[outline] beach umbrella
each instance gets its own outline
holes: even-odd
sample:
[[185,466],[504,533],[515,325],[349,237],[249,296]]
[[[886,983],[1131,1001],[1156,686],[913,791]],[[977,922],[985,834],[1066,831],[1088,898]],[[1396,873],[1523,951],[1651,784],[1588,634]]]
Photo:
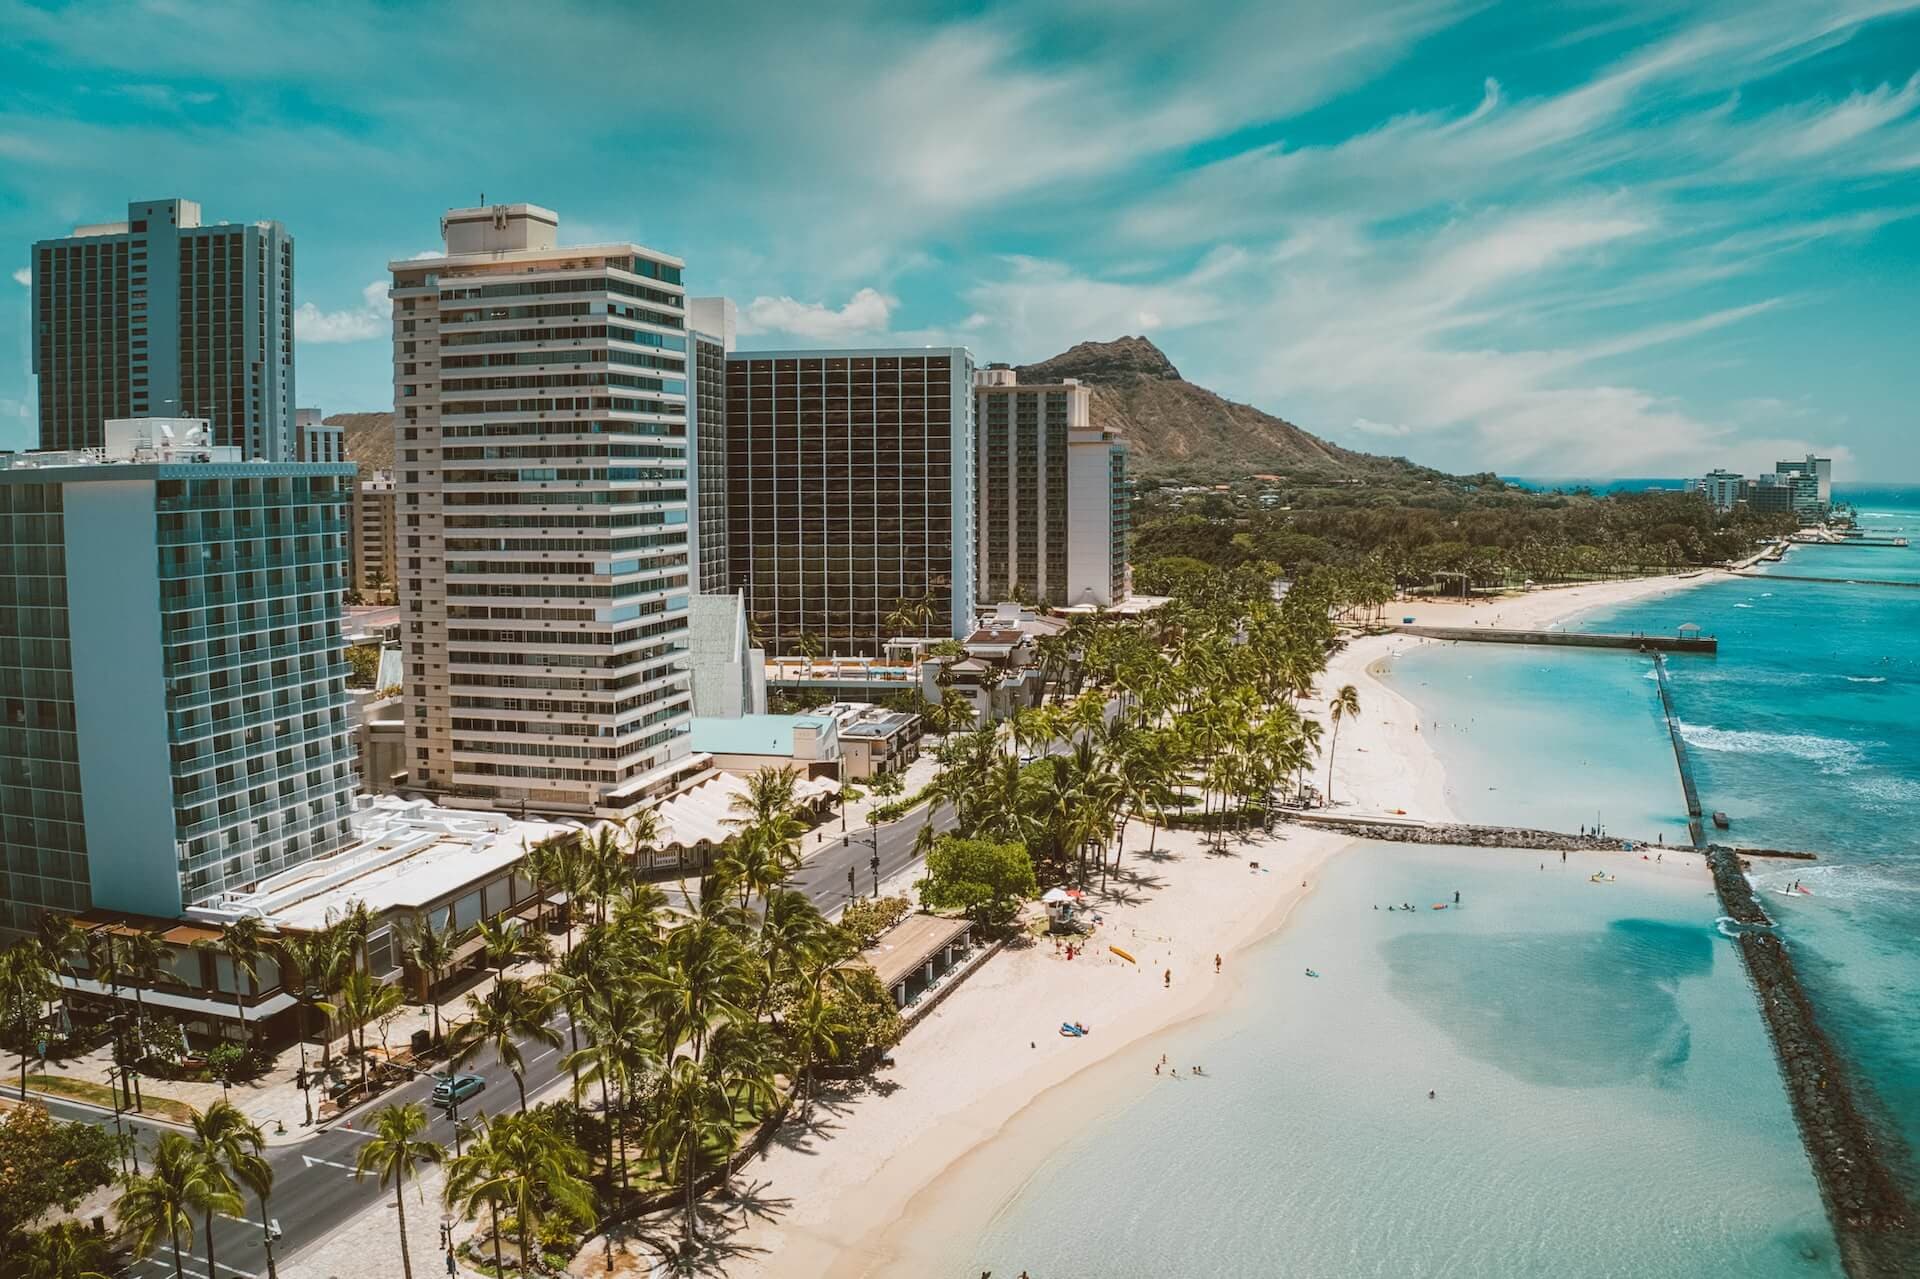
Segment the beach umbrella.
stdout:
[[1044,904],[1055,904],[1067,901],[1070,894],[1058,887],[1054,887],[1046,892],[1040,900]]

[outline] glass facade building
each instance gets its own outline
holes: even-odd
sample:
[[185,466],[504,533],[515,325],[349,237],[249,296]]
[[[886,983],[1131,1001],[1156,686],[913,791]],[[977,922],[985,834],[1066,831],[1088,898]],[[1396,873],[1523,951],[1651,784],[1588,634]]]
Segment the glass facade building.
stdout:
[[558,216],[534,205],[452,210],[444,217],[445,256],[392,262],[396,427],[396,582],[402,606],[407,765],[416,783],[450,803],[590,814],[631,807],[687,752],[692,697],[685,667],[690,592],[688,439],[689,347],[679,260],[630,244],[558,246]]
[[101,447],[105,419],[172,415],[208,420],[217,445],[239,448],[245,457],[288,462],[301,457],[294,423],[293,240],[278,222],[202,225],[198,204],[174,199],[130,203],[126,221],[80,227],[70,236],[33,245],[31,366],[37,378],[40,448],[58,450]]
[[727,362],[728,562],[732,589],[741,591],[762,643],[771,653],[882,656],[891,637],[960,637],[972,629],[975,567],[973,360],[965,348],[735,353]]
[[689,415],[691,434],[689,497],[698,591],[709,595],[729,592],[726,359],[732,345],[733,307],[726,299],[693,299],[689,318],[697,327],[690,331]]
[[1114,606],[1131,594],[1127,563],[1131,496],[1127,472],[1127,448],[1117,433],[1091,424],[1090,388],[1075,382],[1019,385],[1011,368],[996,364],[978,374],[979,485],[977,503],[980,603],[1016,600],[1054,606]]
[[353,784],[340,611],[346,576],[346,508],[351,466],[204,462],[99,463],[24,454],[0,470],[0,693],[0,860],[4,865],[2,929],[27,930],[40,910],[99,907],[166,917],[346,845]]

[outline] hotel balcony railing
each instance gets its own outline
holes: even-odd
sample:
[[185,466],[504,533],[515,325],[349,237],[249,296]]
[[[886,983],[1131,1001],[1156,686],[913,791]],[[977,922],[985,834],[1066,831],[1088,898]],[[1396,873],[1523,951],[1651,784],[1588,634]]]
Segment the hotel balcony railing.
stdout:
[[196,643],[214,639],[233,637],[260,631],[339,620],[340,614],[336,607],[323,606],[301,610],[271,610],[256,618],[215,624],[185,625],[171,627],[162,632],[166,644]]
[[176,776],[186,776],[229,764],[242,762],[338,735],[344,739],[351,739],[351,728],[343,722],[339,724],[325,723],[310,728],[300,727],[245,745],[215,752],[210,750],[179,754],[174,757],[172,767]]

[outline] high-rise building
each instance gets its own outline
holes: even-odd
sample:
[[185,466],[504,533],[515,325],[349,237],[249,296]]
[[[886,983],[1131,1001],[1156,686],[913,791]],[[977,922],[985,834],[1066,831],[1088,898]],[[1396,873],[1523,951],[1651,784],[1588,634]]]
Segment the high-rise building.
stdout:
[[978,440],[978,576],[981,604],[1016,599],[1059,606],[1112,606],[1128,598],[1127,535],[1130,518],[1126,445],[1115,432],[1091,425],[1089,388],[1070,378],[1062,383],[1020,385],[1012,368],[997,364],[978,373],[975,390]]
[[204,423],[151,419],[105,423],[99,453],[28,453],[0,462],[0,721],[0,930],[28,930],[41,908],[75,912],[94,906],[168,918],[341,847],[348,839],[353,780],[340,611],[346,571],[347,466],[241,461],[239,450],[210,446]]
[[1721,512],[1731,511],[1746,495],[1747,481],[1742,475],[1721,469],[1717,469],[1704,476],[1689,480],[1687,485],[1688,491],[1703,494],[1715,510]]
[[695,298],[688,301],[690,375],[688,413],[692,441],[689,451],[689,521],[691,525],[697,589],[704,594],[728,593],[727,520],[726,356],[734,349],[736,315],[734,304],[727,298]]
[[345,427],[341,425],[327,425],[321,410],[313,408],[298,408],[294,415],[294,439],[296,459],[303,462],[336,463],[346,460]]
[[761,643],[771,652],[882,656],[890,638],[959,637],[971,630],[975,591],[973,360],[966,348],[955,348],[754,352],[732,354],[727,361],[728,562],[732,588],[742,591]]
[[31,365],[38,378],[39,439],[42,450],[100,448],[103,421],[156,415],[198,418],[210,421],[215,445],[239,448],[245,457],[287,462],[299,456],[294,430],[293,240],[278,222],[202,225],[199,204],[173,199],[130,203],[124,222],[80,226],[69,237],[40,241],[33,248]]
[[1776,462],[1775,473],[1781,475],[1811,475],[1816,480],[1815,501],[1824,506],[1831,503],[1831,458],[1819,458],[1809,452],[1803,459]]
[[350,520],[350,588],[369,598],[388,596],[395,588],[396,550],[396,495],[392,472],[381,471],[353,485]]
[[560,247],[555,212],[516,204],[450,210],[442,220],[444,256],[392,262],[400,597],[409,767],[416,784],[458,804],[520,804],[550,812],[614,812],[632,805],[672,779],[685,752],[692,707],[684,660],[689,637],[688,348],[680,260],[630,243]]

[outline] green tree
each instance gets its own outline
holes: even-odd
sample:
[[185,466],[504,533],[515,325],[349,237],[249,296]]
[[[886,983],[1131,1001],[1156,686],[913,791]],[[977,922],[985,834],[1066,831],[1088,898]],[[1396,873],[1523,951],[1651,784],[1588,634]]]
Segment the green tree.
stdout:
[[11,1245],[4,1268],[0,1270],[9,1279],[107,1279],[108,1241],[78,1221],[59,1221],[44,1230],[22,1236],[16,1245]]
[[119,1143],[113,1134],[91,1123],[55,1121],[42,1107],[27,1105],[0,1110],[0,1252],[6,1251],[6,1241],[56,1205],[70,1211],[88,1194],[114,1180]]
[[163,1239],[170,1243],[175,1279],[184,1279],[183,1248],[192,1248],[195,1214],[239,1214],[245,1205],[220,1170],[210,1164],[190,1139],[176,1132],[163,1133],[152,1154],[149,1173],[129,1177],[116,1204],[116,1216],[130,1237],[133,1250],[141,1259],[151,1256]]
[[441,987],[460,947],[466,939],[467,932],[453,927],[450,912],[446,923],[436,926],[429,920],[423,920],[407,931],[403,939],[406,950],[417,969],[427,977],[427,996],[432,1012],[433,1041],[437,1044],[441,1041]]
[[404,996],[398,988],[382,982],[363,969],[357,968],[345,974],[335,1000],[318,1001],[317,1007],[346,1026],[350,1045],[360,1060],[360,1083],[364,1089],[367,1075],[366,1026],[397,1010],[404,1003]]
[[60,987],[46,953],[37,943],[21,941],[0,952],[0,1024],[20,1058],[19,1092],[25,1099],[28,1064],[44,1025],[46,1006],[58,995]]
[[1340,726],[1344,718],[1359,714],[1361,707],[1355,685],[1347,684],[1329,701],[1328,708],[1332,731],[1328,754],[1327,803],[1333,803],[1333,764],[1336,752]]
[[563,1042],[561,1034],[548,1023],[553,1009],[550,1001],[537,989],[520,979],[501,977],[485,995],[468,997],[469,1016],[450,1035],[451,1064],[456,1067],[469,1063],[485,1049],[492,1048],[515,1080],[522,1113],[528,1108],[525,1087],[526,1062],[520,1046],[523,1040],[559,1048]]
[[424,1163],[438,1160],[444,1152],[442,1146],[423,1137],[429,1126],[427,1111],[418,1103],[393,1103],[378,1109],[372,1116],[372,1138],[360,1147],[355,1166],[356,1179],[375,1172],[383,1189],[391,1182],[395,1191],[404,1279],[412,1279],[404,1202],[404,1182]]
[[[262,1221],[266,1220],[266,1199],[272,1185],[272,1173],[261,1153],[265,1142],[259,1128],[231,1103],[222,1099],[192,1117],[193,1146],[204,1163],[208,1183],[224,1195],[238,1196],[241,1184],[257,1189],[262,1205]],[[212,1216],[213,1207],[203,1208],[208,1275],[218,1274]]]
[[257,986],[257,967],[267,950],[267,942],[260,919],[253,916],[245,916],[220,926],[218,938],[198,944],[199,948],[210,951],[226,959],[232,968],[234,984],[234,999],[243,1045],[251,1049],[251,1033],[247,1022],[245,1000],[251,986]]
[[1021,845],[947,835],[938,838],[927,858],[927,875],[917,885],[922,903],[936,910],[961,910],[978,923],[1002,927],[1015,917],[1023,900],[1038,893],[1032,858]]

